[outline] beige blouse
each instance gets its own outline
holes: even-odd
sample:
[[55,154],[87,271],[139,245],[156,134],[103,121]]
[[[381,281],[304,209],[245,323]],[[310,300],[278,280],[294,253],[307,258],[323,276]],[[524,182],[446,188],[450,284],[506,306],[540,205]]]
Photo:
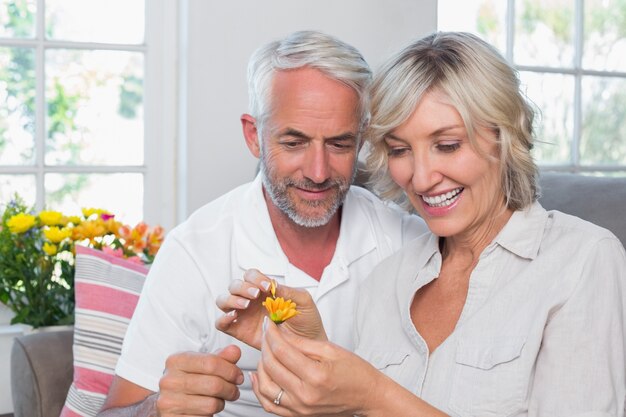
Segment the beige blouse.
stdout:
[[362,287],[357,309],[357,353],[393,379],[432,405],[453,416],[586,416],[623,416],[626,393],[626,257],[624,248],[616,237],[608,231],[578,218],[555,211],[546,211],[536,202],[529,210],[516,212],[496,238],[484,251],[471,275],[467,299],[455,330],[432,354],[410,320],[410,307],[415,291],[438,277],[441,261],[437,237],[429,233],[419,238],[378,266]]

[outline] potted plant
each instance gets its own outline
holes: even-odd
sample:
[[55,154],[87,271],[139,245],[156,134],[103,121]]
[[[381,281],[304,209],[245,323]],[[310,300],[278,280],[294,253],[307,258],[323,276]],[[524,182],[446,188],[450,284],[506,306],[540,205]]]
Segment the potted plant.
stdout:
[[0,301],[15,314],[10,324],[24,324],[37,328],[45,326],[69,325],[74,323],[74,265],[76,245],[86,245],[139,263],[150,264],[163,241],[164,233],[160,226],[152,228],[142,222],[132,228],[116,220],[114,215],[103,209],[82,209],[81,215],[69,216],[57,211],[43,211],[36,213],[25,205],[18,195],[7,205],[2,214],[0,228]]

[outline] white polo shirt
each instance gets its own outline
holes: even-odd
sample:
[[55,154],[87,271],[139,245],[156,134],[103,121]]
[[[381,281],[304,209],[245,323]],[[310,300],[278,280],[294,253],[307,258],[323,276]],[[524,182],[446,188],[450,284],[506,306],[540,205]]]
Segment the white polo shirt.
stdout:
[[466,301],[454,331],[431,353],[412,322],[410,308],[416,291],[438,278],[442,263],[438,237],[428,232],[376,267],[360,294],[357,317],[358,333],[356,352],[394,380],[427,402],[451,416],[588,417],[623,417],[626,394],[626,253],[619,240],[609,231],[575,217],[556,211],[547,211],[537,202],[526,210],[515,212],[494,240],[482,252],[470,278]]
[[203,343],[212,351],[235,343],[242,348],[242,357],[238,363],[246,378],[238,401],[226,404],[226,409],[218,415],[246,417],[266,416],[255,397],[246,371],[255,370],[259,359],[259,352],[216,330],[213,323],[222,312],[216,307],[215,297],[228,291],[228,284],[235,279],[242,279],[245,270],[255,268],[283,284],[293,287],[306,288],[312,295],[319,309],[330,340],[350,350],[354,348],[352,333],[355,303],[358,288],[376,265],[410,240],[428,230],[420,218],[384,203],[364,188],[351,187],[343,206],[340,234],[332,261],[325,269],[319,282],[289,263],[275,236],[262,190],[261,179],[259,175],[253,182],[239,187],[196,211],[190,218],[169,233],[150,271],[136,310],[129,326],[116,370],[117,375],[153,391],[157,391],[166,358],[173,353],[183,351],[198,351]]

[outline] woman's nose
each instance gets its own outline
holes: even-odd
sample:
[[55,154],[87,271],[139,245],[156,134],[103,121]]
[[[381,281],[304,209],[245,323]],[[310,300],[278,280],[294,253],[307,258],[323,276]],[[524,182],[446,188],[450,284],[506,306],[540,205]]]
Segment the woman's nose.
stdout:
[[443,177],[439,164],[428,155],[422,155],[418,157],[414,157],[414,162],[413,175],[411,181],[414,191],[418,193],[426,193],[441,181]]

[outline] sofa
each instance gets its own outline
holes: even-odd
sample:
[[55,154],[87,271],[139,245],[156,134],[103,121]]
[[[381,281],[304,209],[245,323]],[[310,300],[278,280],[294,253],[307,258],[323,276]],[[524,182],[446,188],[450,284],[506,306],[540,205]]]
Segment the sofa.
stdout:
[[[72,381],[72,331],[62,331],[61,332],[32,334],[16,338],[12,350],[11,369],[12,392],[15,417],[58,417],[65,400],[66,394]],[[542,195],[540,201],[546,209],[554,209],[578,216],[610,230],[626,245],[626,217],[623,213],[626,206],[626,178],[593,177],[574,174],[554,173],[542,173],[541,180]]]

